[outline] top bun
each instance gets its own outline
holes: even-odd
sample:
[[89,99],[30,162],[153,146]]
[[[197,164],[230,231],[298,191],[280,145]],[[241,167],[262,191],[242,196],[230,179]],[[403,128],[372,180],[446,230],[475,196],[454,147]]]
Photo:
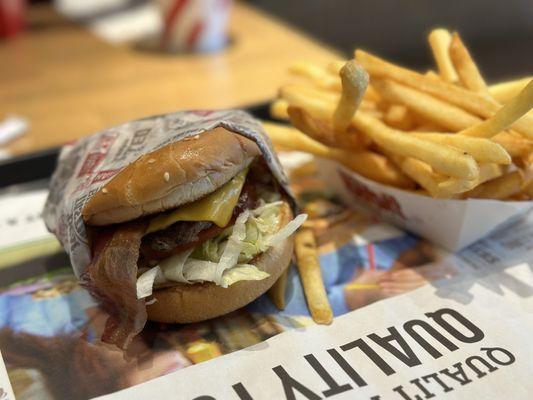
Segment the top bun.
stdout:
[[128,221],[147,215],[174,208],[196,200],[214,191],[227,182],[250,164],[261,153],[255,142],[243,136],[219,127],[192,137],[169,144],[151,153],[145,154],[124,169],[109,182],[87,202],[82,211],[83,220],[90,225],[106,225]]

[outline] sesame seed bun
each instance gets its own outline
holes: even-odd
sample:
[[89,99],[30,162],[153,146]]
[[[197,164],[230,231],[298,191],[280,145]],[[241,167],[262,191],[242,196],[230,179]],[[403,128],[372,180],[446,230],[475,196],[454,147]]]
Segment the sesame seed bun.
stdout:
[[190,138],[169,144],[151,153],[145,154],[124,169],[89,200],[82,211],[84,222],[89,225],[106,225],[129,221],[143,216],[165,211],[196,200],[214,191],[227,182],[250,164],[254,158],[260,155],[260,151],[254,141],[220,127]]

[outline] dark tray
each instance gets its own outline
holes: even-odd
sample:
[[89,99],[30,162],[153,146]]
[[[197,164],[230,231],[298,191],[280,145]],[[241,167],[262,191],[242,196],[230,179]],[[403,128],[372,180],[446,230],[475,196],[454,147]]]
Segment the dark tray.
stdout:
[[[49,178],[54,171],[59,153],[61,147],[56,147],[33,153],[0,161],[0,188],[4,188],[8,186],[22,184]],[[272,120],[269,113],[269,103],[264,103],[243,108],[257,118],[265,120]]]

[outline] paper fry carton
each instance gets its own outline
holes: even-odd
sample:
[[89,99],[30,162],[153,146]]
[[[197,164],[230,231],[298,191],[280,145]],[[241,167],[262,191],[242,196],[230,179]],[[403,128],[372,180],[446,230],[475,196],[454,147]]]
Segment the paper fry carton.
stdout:
[[481,199],[453,200],[435,199],[381,184],[365,178],[333,161],[324,159],[318,159],[319,172],[331,191],[347,204],[360,210],[373,213],[383,220],[414,233],[450,251],[457,251],[482,238],[493,231],[509,225],[521,218],[533,208],[533,201],[504,201]]

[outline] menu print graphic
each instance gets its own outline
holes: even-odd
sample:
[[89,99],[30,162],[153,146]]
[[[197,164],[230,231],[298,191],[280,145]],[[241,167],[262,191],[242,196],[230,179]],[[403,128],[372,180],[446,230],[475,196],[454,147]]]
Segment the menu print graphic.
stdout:
[[[530,399],[533,388],[530,372],[533,365],[533,349],[530,345],[530,333],[533,328],[533,295],[523,291],[523,282],[533,284],[533,272],[528,264],[522,264],[503,271],[493,271],[488,277],[479,275],[434,287],[428,285],[408,294],[380,302],[337,318],[331,326],[316,326],[284,333],[256,346],[158,378],[152,381],[100,398],[105,400],[158,398],[169,399],[181,398],[198,400],[323,399],[417,400],[434,398],[453,399]],[[515,286],[504,292],[490,290],[502,274],[510,274],[516,278]],[[472,299],[458,298],[456,294],[469,294]]]

